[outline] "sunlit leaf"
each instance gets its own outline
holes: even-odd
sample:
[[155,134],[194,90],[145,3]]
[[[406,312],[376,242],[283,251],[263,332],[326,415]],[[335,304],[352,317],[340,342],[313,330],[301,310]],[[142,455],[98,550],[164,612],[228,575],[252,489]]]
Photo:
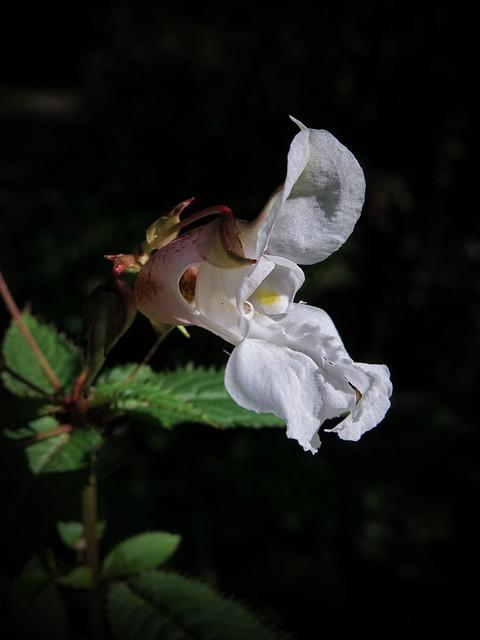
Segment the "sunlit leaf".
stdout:
[[142,367],[137,377],[131,378],[134,369],[130,366],[117,368],[102,377],[97,388],[94,403],[99,404],[108,404],[112,411],[168,428],[180,423],[200,423],[219,428],[240,427],[262,427],[283,425],[282,421],[270,414],[258,414],[243,409],[230,398],[224,386],[224,372],[220,370],[189,367],[172,372],[156,373],[147,367]]
[[[68,389],[72,385],[81,368],[81,354],[72,342],[50,325],[42,323],[28,313],[24,313],[22,317],[60,381]],[[13,320],[5,335],[2,347],[3,357],[6,365],[21,377],[48,393],[52,393],[52,388],[45,376],[17,324]],[[6,387],[13,393],[23,397],[27,396],[40,397],[41,394],[5,371],[2,375]]]

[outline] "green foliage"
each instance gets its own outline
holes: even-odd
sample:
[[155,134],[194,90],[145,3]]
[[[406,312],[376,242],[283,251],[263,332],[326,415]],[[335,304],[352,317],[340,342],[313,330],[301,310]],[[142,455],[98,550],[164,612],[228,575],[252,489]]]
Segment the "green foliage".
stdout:
[[[79,500],[80,492],[87,482],[95,450],[101,444],[101,437],[94,429],[86,428],[51,436],[49,432],[58,428],[60,424],[50,416],[31,421],[24,429],[4,432],[4,438],[1,444],[0,462],[1,474],[0,487],[3,512],[5,523],[3,532],[6,536],[5,553],[7,561],[12,560],[8,552],[11,547],[15,551],[14,557],[19,563],[41,546],[54,531],[57,521],[65,517],[65,510],[71,500]],[[35,441],[39,437],[44,439]]]
[[75,589],[88,589],[93,588],[94,584],[92,573],[90,568],[86,566],[76,566],[73,570],[57,579],[59,585]]
[[137,573],[158,567],[165,563],[175,552],[180,542],[180,536],[164,532],[148,532],[133,536],[117,545],[106,557],[103,566],[103,572],[106,577],[114,578]]
[[[85,547],[84,531],[84,527],[83,523],[73,521],[65,522],[61,521],[57,523],[57,533],[64,544],[68,547],[75,550],[81,550]],[[100,521],[96,523],[96,536],[99,541],[102,537],[106,527],[106,521]]]
[[[22,317],[59,379],[66,389],[72,385],[81,368],[81,356],[75,345],[51,326],[40,322],[34,317],[28,313],[24,313]],[[48,381],[45,377],[35,357],[16,323],[12,321],[4,339],[2,350],[5,363],[8,367],[20,376],[46,392],[51,393],[52,389]],[[23,397],[31,396],[36,397],[42,395],[6,372],[1,375],[6,386],[13,394]]]
[[[108,583],[108,615],[114,636],[118,638],[151,638],[211,640],[273,640],[277,636],[237,604],[220,596],[202,584],[172,573],[154,571],[174,554],[180,542],[180,536],[160,531],[138,534],[116,545],[105,558],[99,577],[83,564],[64,568],[64,560],[57,566],[53,554],[42,551],[56,530],[64,545],[78,553],[70,556],[85,563],[84,525],[76,520],[82,491],[87,484],[103,436],[87,422],[91,417],[107,423],[114,417],[124,416],[168,428],[187,422],[202,423],[219,428],[239,426],[261,427],[282,424],[274,416],[251,413],[236,405],[225,390],[223,371],[190,367],[173,372],[155,373],[147,366],[118,367],[100,377],[92,402],[75,405],[68,393],[83,364],[75,346],[50,326],[44,325],[28,314],[24,314],[25,321],[63,386],[63,393],[53,397],[51,388],[22,334],[13,322],[8,330],[3,345],[3,356],[6,366],[19,377],[4,371],[3,379],[7,388],[17,397],[7,402],[0,445],[0,489],[4,522],[2,526],[4,567],[15,573],[30,558],[12,591],[9,625],[15,637],[31,637],[65,640],[69,631],[66,605],[73,598],[84,598],[89,607],[96,601],[100,615],[104,584]],[[98,522],[97,539],[102,536],[105,524]],[[85,590],[83,594],[73,594],[71,590]],[[75,515],[69,511],[72,502],[75,506]]]
[[68,628],[68,622],[65,604],[51,576],[40,560],[35,555],[27,564],[18,579],[14,582],[10,596],[9,618],[8,622],[10,637],[33,637],[43,639],[62,640],[67,638]]
[[277,640],[280,636],[259,622],[252,614],[233,601],[224,598],[208,587],[194,580],[169,572],[148,572],[131,578],[112,587],[108,595],[107,613],[114,637],[120,640],[215,640]]
[[262,427],[283,425],[282,421],[270,414],[258,414],[243,409],[230,398],[224,386],[224,372],[220,370],[188,367],[171,372],[157,373],[144,365],[130,382],[129,378],[134,368],[130,365],[126,367],[117,367],[100,378],[95,397],[95,405],[108,404],[112,411],[168,428],[181,423],[200,423],[219,428],[240,427]]

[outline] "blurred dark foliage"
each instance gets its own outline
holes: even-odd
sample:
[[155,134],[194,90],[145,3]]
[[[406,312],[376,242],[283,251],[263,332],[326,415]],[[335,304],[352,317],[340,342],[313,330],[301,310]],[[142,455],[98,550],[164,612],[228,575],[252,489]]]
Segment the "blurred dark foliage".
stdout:
[[[241,217],[252,217],[283,177],[289,142],[297,130],[287,117],[291,113],[312,127],[328,129],[355,153],[366,173],[368,193],[363,215],[347,245],[325,263],[309,268],[301,298],[328,310],[355,360],[389,363],[395,388],[392,409],[383,424],[354,445],[325,434],[322,450],[313,458],[278,431],[219,433],[191,425],[160,433],[136,432],[115,440],[104,470],[119,469],[101,480],[101,509],[108,521],[105,547],[125,535],[157,527],[185,535],[176,567],[211,580],[224,590],[240,596],[299,638],[323,637],[326,632],[390,627],[405,631],[460,625],[471,615],[477,575],[472,567],[478,537],[472,522],[480,481],[476,463],[479,440],[475,401],[479,370],[479,275],[480,245],[475,208],[473,73],[471,17],[451,3],[308,3],[300,0],[288,9],[249,3],[80,2],[50,9],[44,3],[4,18],[1,25],[0,154],[1,266],[17,299],[73,336],[79,336],[83,303],[88,292],[110,272],[101,255],[130,249],[153,219],[179,201],[195,194],[197,207],[226,203]],[[188,362],[223,364],[226,359],[221,341],[194,328],[190,342],[175,334],[153,361],[158,368]],[[146,321],[140,317],[110,357],[110,364],[141,358],[155,338]],[[2,308],[2,327],[9,320]]]

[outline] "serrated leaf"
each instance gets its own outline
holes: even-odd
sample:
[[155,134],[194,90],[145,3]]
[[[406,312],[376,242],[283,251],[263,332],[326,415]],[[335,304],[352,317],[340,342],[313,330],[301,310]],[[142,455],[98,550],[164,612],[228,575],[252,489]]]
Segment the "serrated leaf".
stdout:
[[[28,313],[23,313],[22,317],[60,381],[65,388],[69,389],[80,371],[82,364],[80,353],[72,342],[50,325],[42,323]],[[5,363],[9,368],[22,377],[48,393],[52,393],[52,388],[16,323],[12,321],[3,341],[2,351]],[[8,373],[4,372],[2,377],[6,387],[14,394],[23,397],[41,397],[41,394]]]
[[103,564],[103,572],[106,577],[113,578],[129,575],[156,568],[164,564],[174,553],[178,547],[181,539],[179,535],[163,532],[148,532],[136,535],[118,544],[107,556]]
[[151,572],[130,578],[125,582],[113,586],[108,594],[107,611],[110,624],[114,637],[120,640],[206,640],[278,640],[281,636],[260,622],[248,611],[235,602],[224,598],[208,587],[194,580],[169,572]]
[[131,363],[104,370],[99,376],[95,386],[99,386],[118,383],[125,383],[131,375],[135,372],[134,378],[136,383],[142,382],[155,381],[157,374],[153,371],[149,365],[141,365],[140,367],[135,363]]
[[85,566],[78,566],[68,573],[58,578],[57,581],[60,585],[75,589],[90,589],[94,587],[94,579],[90,568]]
[[13,582],[10,595],[11,613],[15,616],[21,616],[26,611],[37,594],[42,589],[51,581],[51,577],[43,564],[37,556],[33,556],[27,563],[23,569],[19,577]]
[[221,428],[242,426],[253,427],[281,426],[283,422],[271,414],[259,414],[245,410],[231,399],[224,386],[224,374],[222,370],[195,368],[187,368],[165,373],[156,373],[144,366],[139,373],[141,379],[128,380],[133,368],[129,367],[116,368],[101,379],[96,391],[94,404],[109,404],[112,411],[168,428],[181,423],[199,423]]
[[[85,428],[49,437],[38,442],[31,442],[31,438],[39,435],[43,437],[60,426],[53,417],[46,417],[31,422],[26,428],[10,433],[4,433],[4,438],[0,445],[0,488],[3,516],[5,521],[2,531],[6,538],[4,556],[8,562],[20,562],[40,547],[54,531],[57,521],[65,518],[68,503],[80,500],[80,492],[87,483],[94,452],[101,442],[101,436],[93,429]],[[23,436],[29,438],[25,444],[22,440]]]
[[62,640],[67,638],[68,624],[65,605],[51,577],[39,559],[34,556],[27,564],[19,577],[13,584],[10,596],[9,616],[7,622],[8,637],[15,638],[28,638],[33,637],[43,639]]
[[234,402],[225,389],[224,380],[224,370],[197,368],[186,368],[175,371],[158,374],[166,388],[173,392],[175,396],[195,405],[198,409],[205,412],[218,425],[225,427],[243,426],[248,427],[260,427],[283,426],[284,422],[272,414],[260,414],[244,409]]
[[[84,527],[83,523],[73,521],[65,522],[61,521],[57,523],[57,532],[64,545],[70,548],[78,551],[85,549]],[[97,521],[96,526],[96,534],[97,540],[100,540],[103,536],[106,526],[106,521]]]

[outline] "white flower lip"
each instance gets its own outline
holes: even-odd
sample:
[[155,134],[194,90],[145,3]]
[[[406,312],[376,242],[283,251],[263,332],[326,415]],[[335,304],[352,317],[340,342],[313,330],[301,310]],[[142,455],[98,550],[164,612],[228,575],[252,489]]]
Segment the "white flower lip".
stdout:
[[357,440],[381,421],[389,408],[392,387],[387,366],[356,363],[350,358],[330,317],[321,309],[294,302],[295,295],[304,282],[304,275],[298,264],[312,264],[324,260],[348,239],[360,215],[366,189],[363,171],[353,155],[330,132],[308,128],[292,117],[300,129],[292,141],[288,156],[286,182],[275,192],[253,224],[237,220],[239,246],[248,260],[232,266],[210,259],[218,222],[211,222],[177,238],[154,254],[138,276],[135,290],[136,306],[156,324],[196,324],[215,333],[235,346],[227,364],[224,384],[232,398],[243,407],[258,412],[271,412],[286,421],[288,438],[296,439],[305,451],[315,452],[320,445],[319,430],[325,420],[344,417],[331,431],[344,440]]

